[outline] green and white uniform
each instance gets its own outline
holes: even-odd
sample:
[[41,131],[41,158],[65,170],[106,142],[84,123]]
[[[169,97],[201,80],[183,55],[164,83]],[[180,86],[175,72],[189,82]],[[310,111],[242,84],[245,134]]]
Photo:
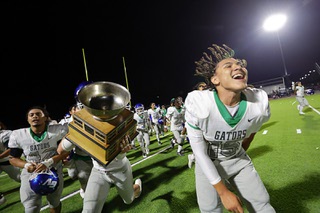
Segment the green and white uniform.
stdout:
[[298,101],[300,108],[301,106],[301,111],[299,107],[299,110],[301,113],[303,108],[303,107],[308,106],[309,106],[309,104],[307,100],[304,96],[305,90],[304,91],[304,86],[297,86],[295,87],[296,91],[296,100]]
[[[1,175],[2,171],[6,172],[10,178],[16,181],[16,182],[20,182],[20,168],[16,167],[11,165],[9,161],[9,156],[5,156],[7,157],[0,158],[0,173]],[[11,130],[0,130],[0,155],[8,149],[8,144],[9,138],[12,132]]]
[[189,93],[185,101],[186,112],[185,114],[187,131],[190,142],[196,161],[196,166],[195,170],[197,199],[201,212],[223,212],[223,207],[216,191],[213,186],[222,180],[228,180],[244,199],[247,208],[251,212],[275,212],[273,208],[269,203],[269,195],[264,185],[254,167],[251,160],[242,147],[242,141],[253,133],[257,132],[264,122],[268,121],[270,114],[268,99],[267,95],[263,90],[257,89],[245,89],[242,94],[240,103],[234,107],[226,107],[220,100],[216,92],[211,90],[199,91],[193,91]]
[[[125,153],[120,153],[106,166],[101,164],[92,158],[93,162],[93,167],[88,181],[83,204],[83,213],[101,213],[111,186],[115,185],[116,188],[124,203],[129,204],[133,202],[134,198],[133,180],[132,169],[130,162],[127,157]],[[70,151],[76,146],[65,138],[62,142],[62,148],[66,151]]]
[[[22,156],[15,156],[17,152],[11,152],[15,149],[20,149],[22,150],[27,162],[32,162],[39,163],[52,157],[57,154],[57,149],[59,141],[68,133],[68,128],[67,124],[63,125],[59,124],[47,125],[47,129],[40,138],[33,134],[30,128],[25,128],[14,130],[11,135],[8,146],[11,150],[10,154],[15,157],[20,157]],[[20,199],[25,209],[25,213],[31,213],[40,212],[42,204],[42,196],[36,193],[30,188],[29,179],[33,173],[29,173],[25,168],[23,168],[21,174]],[[61,161],[57,163],[52,165],[57,171],[59,178],[59,185],[57,189],[54,193],[46,195],[47,200],[50,208],[56,208],[60,203],[61,194],[63,189],[63,178]]]

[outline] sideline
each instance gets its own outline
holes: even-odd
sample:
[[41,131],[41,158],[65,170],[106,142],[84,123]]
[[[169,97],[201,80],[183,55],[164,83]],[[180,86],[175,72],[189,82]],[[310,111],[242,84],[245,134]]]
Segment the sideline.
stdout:
[[[135,162],[137,163],[132,164],[132,168],[133,167],[141,163],[146,160],[155,156],[161,153],[166,151],[171,148],[170,144],[169,146],[157,152],[152,155],[148,156],[147,158],[141,159],[142,160]],[[73,192],[65,196],[60,199],[61,202],[73,196],[75,196],[75,195],[80,193],[80,190]],[[44,206],[39,210],[42,211],[49,208],[49,207],[50,206],[46,205]]]

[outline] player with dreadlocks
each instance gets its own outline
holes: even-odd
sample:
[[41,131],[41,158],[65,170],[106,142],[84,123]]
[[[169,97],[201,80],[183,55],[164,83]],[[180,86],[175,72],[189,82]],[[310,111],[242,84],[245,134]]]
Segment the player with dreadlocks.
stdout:
[[[275,212],[269,201],[269,195],[250,158],[246,152],[256,133],[265,122],[269,120],[270,116],[268,97],[265,91],[258,89],[247,87],[248,72],[246,68],[246,61],[233,58],[235,53],[232,49],[225,45],[223,47],[213,44],[209,49],[211,54],[204,53],[204,55],[199,61],[195,62],[196,66],[196,75],[204,78],[209,89],[203,91],[195,90],[189,93],[185,100],[186,114],[185,112],[186,126],[191,147],[195,156],[195,169],[196,189],[198,205],[201,212],[223,212],[223,205],[228,211],[235,212],[243,212],[242,202],[244,203],[249,212]],[[223,182],[229,181],[236,193],[232,193]]]

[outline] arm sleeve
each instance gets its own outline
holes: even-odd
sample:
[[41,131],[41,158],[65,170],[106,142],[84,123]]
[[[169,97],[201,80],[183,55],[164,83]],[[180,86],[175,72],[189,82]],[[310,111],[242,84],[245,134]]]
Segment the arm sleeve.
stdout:
[[10,155],[16,158],[20,158],[22,156],[23,150],[19,148],[10,148]]
[[[200,106],[195,103],[196,99],[194,99],[188,95],[185,102],[186,106],[185,118],[187,122],[185,126],[187,129],[189,141],[197,162],[200,167],[208,179],[211,184],[214,185],[221,181],[221,178],[213,162],[210,158],[207,151],[208,147],[207,143],[204,139],[202,130],[198,127],[199,119],[197,111],[202,110],[196,106]],[[203,116],[205,114],[201,113],[199,114]]]

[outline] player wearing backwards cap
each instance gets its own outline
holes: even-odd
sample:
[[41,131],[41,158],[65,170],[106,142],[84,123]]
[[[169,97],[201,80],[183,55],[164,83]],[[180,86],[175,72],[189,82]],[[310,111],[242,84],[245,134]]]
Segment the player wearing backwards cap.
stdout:
[[[49,204],[50,212],[61,212],[61,204],[60,199],[63,188],[63,177],[61,160],[65,158],[68,153],[64,155],[60,155],[56,152],[59,141],[68,133],[68,125],[54,124],[49,124],[49,114],[46,109],[38,106],[30,108],[27,112],[27,120],[30,126],[31,127],[18,129],[13,131],[10,137],[8,146],[10,149],[10,163],[14,166],[22,168],[21,176],[20,199],[25,209],[26,213],[40,212],[42,204],[42,195],[36,193],[30,188],[29,180],[33,173],[38,173],[46,170],[49,168],[54,168],[57,172],[60,181],[57,190],[51,194],[45,195]],[[23,153],[26,159],[21,158]]]
[[[185,101],[186,113],[186,126],[191,147],[195,156],[195,170],[197,201],[201,212],[223,212],[223,205],[228,211],[244,213],[241,201],[245,204],[249,212],[275,212],[269,201],[269,195],[252,162],[245,150],[247,150],[256,133],[260,128],[270,117],[268,98],[267,93],[260,89],[247,88],[248,73],[246,68],[246,62],[234,58],[234,51],[225,45],[222,47],[214,44],[208,48],[211,52],[210,57],[206,52],[200,60],[196,62],[196,75],[204,77],[209,90],[200,91],[196,90],[188,93]],[[224,180],[228,180],[233,187],[237,191],[237,195],[230,191],[224,184]]]

